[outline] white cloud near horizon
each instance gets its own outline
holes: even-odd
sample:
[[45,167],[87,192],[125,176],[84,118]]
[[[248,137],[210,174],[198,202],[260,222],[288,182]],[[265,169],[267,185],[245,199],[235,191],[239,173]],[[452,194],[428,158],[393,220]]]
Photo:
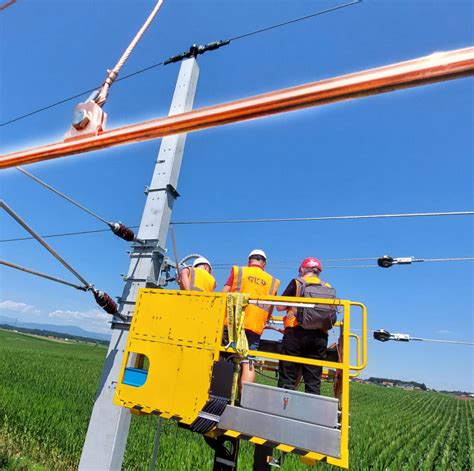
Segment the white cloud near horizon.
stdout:
[[70,325],[78,326],[86,330],[102,333],[110,333],[110,324],[111,316],[100,310],[96,309],[85,311],[55,310],[49,313],[48,317],[53,318],[60,319],[67,322]]
[[7,300],[0,302],[0,310],[30,314],[39,314],[41,311],[34,306],[29,304],[18,302],[10,300]]

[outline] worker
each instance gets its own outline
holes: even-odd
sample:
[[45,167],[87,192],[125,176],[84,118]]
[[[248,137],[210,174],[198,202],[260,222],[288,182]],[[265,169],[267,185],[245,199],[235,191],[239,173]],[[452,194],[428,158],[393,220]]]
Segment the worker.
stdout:
[[[248,267],[242,267],[233,266],[229,277],[223,289],[225,293],[229,292],[246,293],[253,296],[262,295],[276,295],[280,281],[264,271],[268,260],[264,250],[256,249],[251,251],[248,257]],[[260,339],[266,324],[268,318],[271,314],[273,307],[269,306],[262,307],[250,304],[245,308],[244,327],[250,350],[258,350]],[[255,371],[252,362],[248,359],[242,360],[242,367],[241,384],[244,382],[254,382],[255,378]]]
[[[288,311],[283,320],[284,324],[284,333],[282,341],[282,354],[313,359],[326,359],[328,336],[328,331],[336,321],[336,306],[320,305],[315,308],[294,308],[282,306],[277,306],[278,311]],[[303,260],[299,269],[299,277],[292,279],[281,296],[300,297],[311,297],[335,299],[335,290],[327,283],[319,279],[322,268],[321,262],[315,258],[311,257]],[[318,366],[300,364],[286,361],[279,361],[279,378],[278,387],[294,390],[302,374],[305,385],[305,393],[320,394],[320,390],[322,367]],[[315,316],[312,325],[309,325],[308,319],[311,315]]]
[[213,292],[216,287],[216,281],[212,274],[212,265],[205,257],[199,257],[194,260],[192,267],[187,267],[180,270],[179,285],[182,290],[190,291],[209,292]]

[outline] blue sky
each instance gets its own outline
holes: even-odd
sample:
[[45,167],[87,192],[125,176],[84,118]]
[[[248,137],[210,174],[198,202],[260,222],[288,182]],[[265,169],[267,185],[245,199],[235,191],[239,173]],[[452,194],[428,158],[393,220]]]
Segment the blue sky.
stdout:
[[[173,220],[222,219],[473,210],[472,77],[193,133],[188,136]],[[241,40],[199,58],[200,72],[195,108],[281,88],[472,45],[472,3],[468,1],[365,1],[361,4],[302,23]],[[1,122],[97,85],[104,79],[106,69],[113,66],[154,5],[154,1],[19,1],[0,13]],[[295,275],[299,260],[309,255],[324,259],[390,255],[433,258],[473,256],[473,217],[466,217],[175,227],[179,256],[198,251],[217,263],[244,263],[249,249],[263,247],[269,256],[269,271],[286,283]],[[323,274],[343,298],[360,301],[368,305],[370,329],[382,328],[423,337],[473,341],[473,262],[426,263],[382,269],[325,269]],[[188,49],[190,45],[223,39],[338,4],[333,1],[191,1],[167,1],[122,71],[125,75]],[[159,140],[27,166],[29,170],[109,219],[138,225],[145,200],[143,190],[150,180]],[[474,390],[472,347],[422,343],[399,344],[370,342],[369,365],[363,376],[373,375],[417,380],[437,388]],[[1,270],[1,314],[24,321],[79,325],[89,330],[106,331],[106,315],[100,313],[89,295],[5,268]],[[1,173],[1,196],[41,234],[103,228],[100,223],[41,188],[13,169]],[[179,65],[168,65],[113,85],[106,108],[109,128],[167,114]],[[88,280],[114,295],[119,295],[128,265],[127,245],[108,233],[48,240]],[[75,101],[0,128],[2,152],[60,140],[68,128]],[[35,241],[1,243],[2,258],[61,277],[69,276]],[[23,236],[23,230],[2,214],[1,239]],[[229,270],[215,270],[221,287]]]

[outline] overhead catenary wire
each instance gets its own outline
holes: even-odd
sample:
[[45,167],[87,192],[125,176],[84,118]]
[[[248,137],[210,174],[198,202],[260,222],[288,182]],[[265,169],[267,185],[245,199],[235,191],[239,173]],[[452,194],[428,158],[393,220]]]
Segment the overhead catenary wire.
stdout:
[[382,214],[360,215],[336,216],[301,217],[283,218],[266,218],[244,219],[220,220],[204,220],[173,222],[174,225],[203,225],[226,224],[262,223],[295,222],[322,221],[339,220],[381,219],[390,218],[432,217],[474,215],[474,211],[451,211],[449,212],[412,213],[394,213]]
[[119,222],[111,222],[107,220],[88,208],[66,195],[49,184],[45,182],[21,167],[14,167],[34,181],[63,199],[107,225],[112,232],[117,236],[127,241],[135,241],[140,243],[143,242],[136,238],[135,234],[130,228]]
[[[418,341],[424,341],[438,343],[452,344],[463,345],[474,345],[474,343],[472,342],[454,340],[436,339],[430,339],[426,338],[416,337],[409,336],[410,342],[411,340]],[[371,329],[369,329],[365,330],[369,333],[373,333],[378,331],[377,330]],[[362,332],[362,329],[356,328],[351,328],[351,330],[356,331]],[[378,339],[372,338],[367,339],[370,340],[376,340]]]
[[[79,93],[60,100],[51,104],[37,109],[2,123],[0,123],[0,127],[2,127],[24,119],[55,107],[66,103],[74,100],[83,96],[88,95],[97,90],[101,86],[95,86],[95,87],[85,90]],[[129,74],[120,77],[115,80],[115,83],[122,81],[153,69],[163,65],[164,61],[151,65],[135,71]]]
[[29,172],[21,167],[16,166],[16,169],[50,191],[54,193],[67,201],[93,217],[110,226],[110,222],[96,213],[74,200],[55,188],[50,185]]
[[[319,11],[280,23],[262,28],[239,35],[235,36],[227,41],[233,42],[252,36],[292,24],[310,19],[328,13],[338,10],[361,3],[362,3],[362,0],[355,0],[355,1],[330,8],[325,10]],[[102,86],[96,86],[83,91],[45,106],[24,114],[11,119],[4,122],[0,123],[0,127],[8,125],[45,111],[60,105],[90,94]],[[115,79],[113,83],[117,83],[164,65],[166,61],[164,60],[137,70],[121,77]]]
[[[358,261],[377,260],[379,257],[357,257],[353,258],[321,258],[320,260],[321,262],[348,261]],[[275,267],[275,266],[286,265],[294,265],[300,262],[296,260],[278,260],[274,261],[269,259],[268,263]],[[227,263],[214,263],[212,267],[226,267],[230,265]]]
[[468,345],[472,346],[474,343],[465,341],[454,340],[436,339],[432,339],[420,337],[416,337],[409,334],[403,333],[392,333],[384,329],[380,329],[373,331],[373,340],[376,340],[385,343],[389,341],[393,341],[405,343],[412,341],[425,341],[429,342],[449,344],[464,345]]
[[323,10],[310,14],[295,18],[290,20],[266,27],[252,31],[230,38],[229,41],[235,41],[265,32],[281,27],[282,27],[302,21],[306,20],[325,14],[341,9],[357,4],[362,3],[362,0],[356,0],[351,2],[340,5]]
[[[335,266],[325,266],[325,269],[351,269],[358,268],[356,269],[365,268],[379,268],[375,265],[337,265]],[[295,264],[291,266],[276,266],[269,262],[268,261],[268,266],[274,269],[293,269],[297,268],[300,262],[295,262]],[[223,270],[231,268],[234,264],[228,263],[230,264],[224,264],[217,267],[213,265],[213,269],[218,270]]]
[[419,260],[417,261],[426,262],[435,262],[454,261],[470,261],[474,260],[474,257],[459,257],[457,258],[439,258],[425,259]]
[[[363,215],[337,216],[326,216],[295,218],[271,218],[249,219],[218,220],[208,221],[180,221],[172,222],[173,225],[197,225],[220,224],[259,223],[303,222],[319,221],[352,220],[402,218],[453,216],[457,216],[474,215],[474,211],[452,211],[448,212],[414,213],[399,213],[385,214]],[[108,231],[101,229],[92,229],[88,230],[65,232],[61,233],[44,235],[41,237],[46,238],[72,236],[99,233]],[[27,240],[31,240],[33,237],[22,237],[20,238],[12,238],[0,240],[0,243],[5,242],[13,242]],[[372,257],[370,258],[358,258],[362,260],[376,259],[379,257]],[[129,228],[138,228],[138,225],[134,225]],[[350,261],[355,259],[344,259]]]
[[422,341],[438,343],[452,344],[461,345],[469,345],[474,346],[473,342],[460,341],[454,340],[434,339],[433,339],[414,337],[410,336],[410,340],[418,341]]

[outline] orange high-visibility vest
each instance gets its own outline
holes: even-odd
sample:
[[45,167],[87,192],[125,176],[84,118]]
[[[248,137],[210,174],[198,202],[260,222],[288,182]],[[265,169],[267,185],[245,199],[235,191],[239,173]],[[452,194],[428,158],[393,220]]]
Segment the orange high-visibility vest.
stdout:
[[204,269],[189,267],[190,273],[190,291],[213,292],[216,286],[216,282],[213,276],[208,272]]
[[[298,324],[296,317],[297,309],[293,308],[288,310],[286,315],[283,320],[284,324],[284,328],[297,326]],[[319,277],[315,276],[304,276],[303,279],[309,284],[319,284],[324,283],[324,286],[331,287],[329,283],[323,282]],[[295,278],[296,288],[296,292],[295,297],[300,297],[302,293],[302,286],[300,282]]]
[[[233,283],[231,289],[232,292],[246,293],[252,295],[276,295],[279,284],[279,280],[273,277],[260,268],[252,266],[248,267],[241,267],[233,266]],[[244,328],[250,330],[256,334],[261,335],[265,327],[267,319],[271,310],[271,306],[259,307],[255,305],[248,305],[245,310],[245,315]]]

